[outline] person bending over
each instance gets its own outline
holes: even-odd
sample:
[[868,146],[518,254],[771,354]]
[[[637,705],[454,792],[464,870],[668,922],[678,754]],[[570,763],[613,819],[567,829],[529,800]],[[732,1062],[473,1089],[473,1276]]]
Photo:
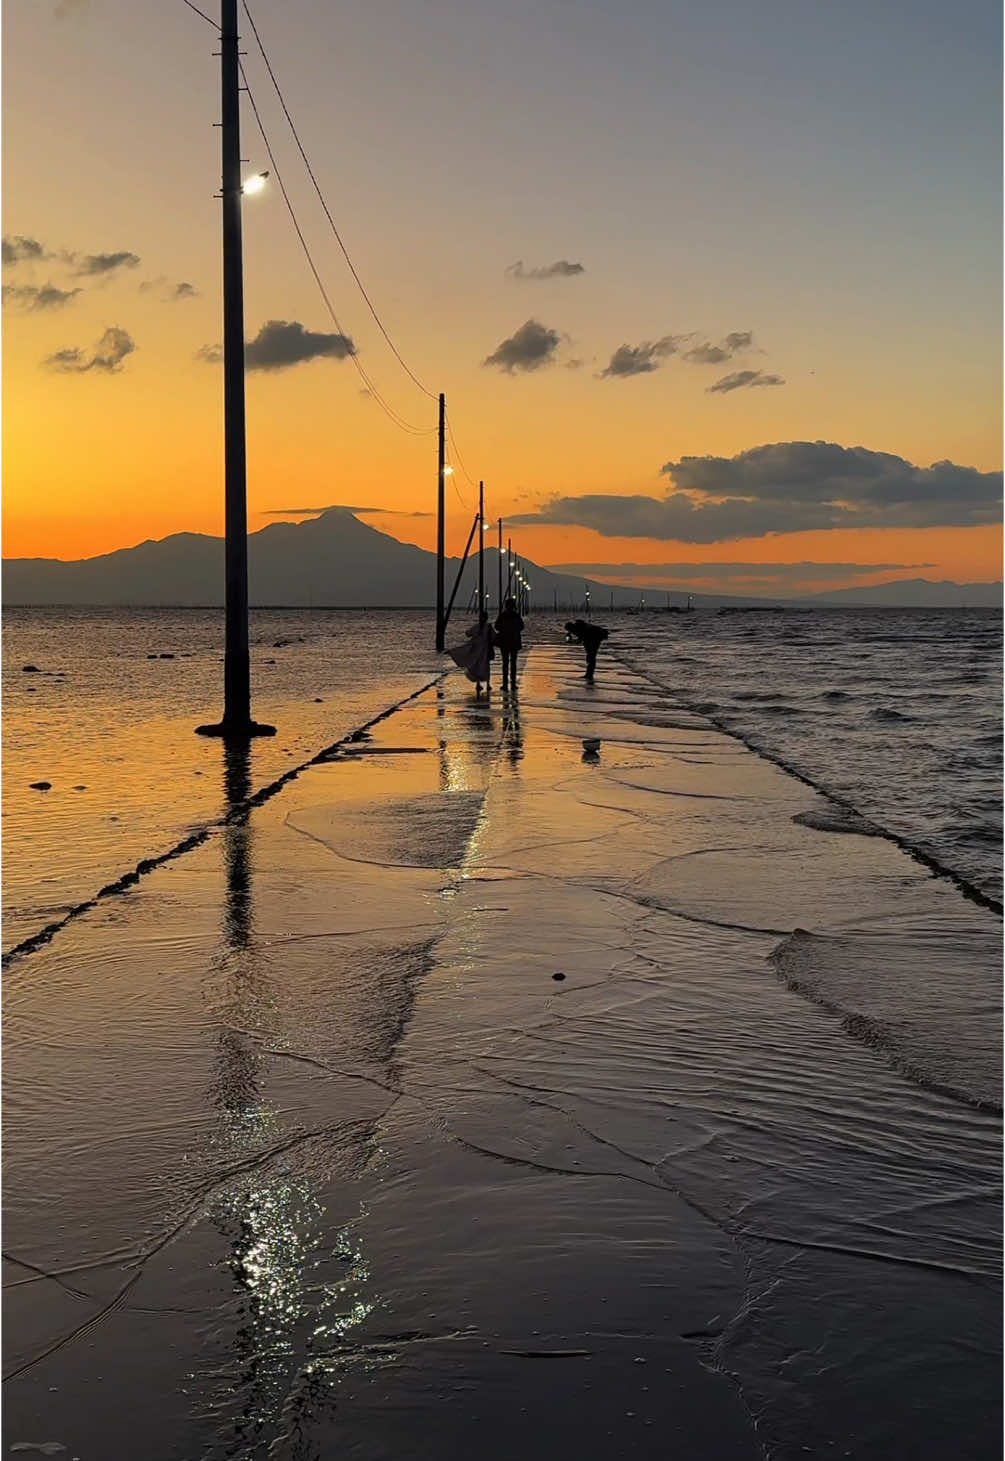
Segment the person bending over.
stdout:
[[495,641],[501,650],[502,666],[502,687],[516,689],[516,674],[517,656],[522,646],[522,632],[524,628],[524,621],[517,610],[514,598],[507,595],[502,609],[495,622]]
[[565,624],[567,635],[582,644],[586,655],[586,670],[584,678],[589,682],[593,682],[597,656],[600,645],[608,636],[608,630],[584,620],[579,619]]

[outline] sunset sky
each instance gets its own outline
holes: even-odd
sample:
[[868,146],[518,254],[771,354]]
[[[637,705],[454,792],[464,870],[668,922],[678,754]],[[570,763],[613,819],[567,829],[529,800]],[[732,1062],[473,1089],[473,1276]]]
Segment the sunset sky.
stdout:
[[[341,6],[317,0],[248,0],[300,134],[355,265],[402,356],[430,391],[445,391],[455,438],[447,531],[451,551],[462,548],[476,496],[465,474],[485,478],[488,514],[504,516],[523,556],[603,576],[730,590],[815,589],[908,576],[983,581],[1000,577],[1001,389],[1000,12],[993,0],[847,0],[827,7],[794,0],[623,0],[376,0]],[[4,556],[83,557],[183,530],[222,533],[222,371],[212,357],[221,337],[218,37],[182,0],[9,0],[4,7]],[[365,520],[403,539],[433,546],[436,473],[435,407],[396,362],[357,290],[310,185],[249,29],[241,20],[249,82],[342,329],[333,323],[303,257],[275,179],[244,205],[250,527],[331,503],[382,509]],[[341,337],[395,411],[424,434],[401,431],[367,392]],[[270,164],[246,102],[242,150],[251,173]]]

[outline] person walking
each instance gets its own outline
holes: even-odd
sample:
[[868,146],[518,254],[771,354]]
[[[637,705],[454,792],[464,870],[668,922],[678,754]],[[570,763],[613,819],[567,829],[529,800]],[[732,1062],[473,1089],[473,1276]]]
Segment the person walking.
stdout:
[[586,670],[584,678],[589,682],[593,682],[598,650],[602,642],[608,638],[608,630],[584,620],[579,619],[565,624],[565,630],[571,640],[576,640],[582,644],[586,655]]
[[481,695],[481,683],[485,682],[486,694],[490,694],[490,662],[494,655],[492,630],[488,621],[488,615],[484,611],[479,614],[479,622],[466,631],[465,642],[446,651],[456,664],[465,670],[467,678],[476,684],[476,697]]
[[517,680],[517,656],[522,646],[522,632],[524,628],[524,621],[517,609],[515,599],[508,595],[494,625],[495,641],[501,649],[502,661],[502,688],[516,690]]

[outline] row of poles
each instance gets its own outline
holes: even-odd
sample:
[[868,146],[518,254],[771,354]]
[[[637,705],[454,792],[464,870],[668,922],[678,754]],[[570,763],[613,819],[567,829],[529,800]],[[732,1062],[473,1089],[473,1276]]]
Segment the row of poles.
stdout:
[[[224,708],[221,721],[196,727],[199,734],[238,740],[275,733],[275,727],[255,722],[251,717],[248,599],[242,202],[238,0],[221,0],[221,180],[223,279],[223,350],[225,438],[225,605]],[[445,478],[452,470],[446,463],[446,398],[441,392],[438,403],[438,466],[436,650],[444,650],[446,627],[476,530],[479,538],[478,567],[478,612],[486,610],[484,571],[484,483],[479,483],[479,507],[449,603],[445,603]],[[501,517],[498,521],[498,605],[511,593],[523,613],[529,606],[530,587],[508,540],[505,593]]]
[[[485,536],[489,526],[485,516],[484,481],[478,483],[479,501],[449,599],[445,599],[446,556],[445,551],[445,479],[453,470],[446,462],[445,424],[445,397],[442,392],[439,396],[437,519],[436,615],[435,647],[438,652],[444,651],[447,626],[476,535],[478,539],[477,570],[477,604],[479,613],[487,611],[489,596],[485,586]],[[512,552],[512,539],[507,539],[505,554],[505,592],[504,580],[503,519],[499,517],[497,521],[497,606],[500,611],[507,597],[512,597],[520,613],[526,613],[529,608],[531,585],[524,576],[520,562]]]

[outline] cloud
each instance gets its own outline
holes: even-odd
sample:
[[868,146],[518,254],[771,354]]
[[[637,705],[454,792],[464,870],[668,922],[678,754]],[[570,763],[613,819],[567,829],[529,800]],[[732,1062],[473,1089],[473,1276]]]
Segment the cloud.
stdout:
[[65,255],[66,261],[73,267],[73,271],[77,276],[94,277],[106,276],[121,268],[133,268],[139,265],[140,261],[139,257],[130,251],[123,250],[109,253],[83,254],[69,253]]
[[337,511],[355,514],[376,514],[414,518],[427,518],[433,516],[432,512],[388,509],[384,507],[335,504],[325,506],[300,508],[289,508],[262,510],[259,515],[283,517],[315,516],[328,512]]
[[520,281],[536,281],[557,278],[575,277],[585,272],[585,268],[581,263],[560,259],[549,265],[525,268],[522,259],[509,266],[505,272],[507,277]]
[[[308,330],[300,322],[292,321],[270,320],[263,325],[256,336],[247,343],[245,353],[247,370],[277,371],[318,358],[345,359],[356,354],[356,348],[351,338],[341,333],[324,333]],[[214,358],[204,352],[215,347],[204,347],[198,354],[201,359]]]
[[548,565],[550,571],[577,575],[636,580],[649,579],[692,580],[759,580],[777,582],[825,581],[839,577],[859,577],[879,572],[927,569],[937,565],[929,563],[860,563],[804,561],[798,562],[706,561],[702,562],[624,563],[580,563]]
[[[602,377],[627,377],[649,373],[659,368],[661,362],[672,355],[679,354],[681,359],[692,365],[713,365],[726,363],[737,352],[751,348],[754,335],[749,331],[730,332],[718,345],[704,339],[684,350],[683,346],[695,338],[693,334],[667,335],[654,341],[645,341],[636,346],[622,344],[613,354],[608,365],[602,373]],[[776,383],[774,379],[765,377],[760,383]],[[724,386],[723,389],[732,389],[736,386]],[[744,381],[737,384],[754,383]]]
[[108,327],[90,356],[78,347],[65,348],[48,357],[43,363],[49,368],[66,373],[82,373],[97,371],[108,374],[118,373],[125,358],[136,350],[135,343],[127,331],[118,327]]
[[50,257],[40,242],[31,237],[19,235],[3,236],[0,246],[0,256],[4,265],[11,265],[25,261],[33,261]]
[[511,517],[510,522],[583,526],[609,537],[635,537],[701,543],[833,528],[963,526],[997,523],[1001,520],[1002,472],[982,472],[944,460],[924,469],[892,454],[820,441],[777,443],[754,448],[731,457],[686,457],[665,463],[661,470],[674,484],[665,498],[638,495],[594,494],[556,498],[535,512]]
[[724,346],[719,346],[706,342],[689,349],[684,353],[683,359],[692,364],[719,364],[723,363],[731,358],[731,350]]
[[171,303],[199,296],[199,291],[190,283],[183,281],[175,283],[160,275],[159,277],[141,282],[138,289],[142,293],[157,292],[160,300],[165,303]]
[[776,374],[771,374],[756,370],[746,369],[722,377],[712,385],[706,388],[707,393],[726,393],[746,387],[778,386],[786,384],[784,379]]
[[202,345],[195,353],[194,358],[201,363],[214,364],[220,364],[223,360],[223,347],[221,343]]
[[646,341],[634,347],[624,343],[614,351],[606,368],[601,373],[602,377],[627,377],[651,372],[657,369],[662,360],[676,353],[684,336],[667,335],[655,341]]
[[532,318],[526,321],[512,336],[502,341],[495,351],[482,362],[486,366],[497,366],[509,373],[519,370],[532,371],[553,363],[560,340],[560,334]]
[[62,290],[50,283],[40,287],[30,286],[2,286],[2,301],[23,306],[26,310],[40,311],[62,307],[69,303],[81,292],[80,288]]

